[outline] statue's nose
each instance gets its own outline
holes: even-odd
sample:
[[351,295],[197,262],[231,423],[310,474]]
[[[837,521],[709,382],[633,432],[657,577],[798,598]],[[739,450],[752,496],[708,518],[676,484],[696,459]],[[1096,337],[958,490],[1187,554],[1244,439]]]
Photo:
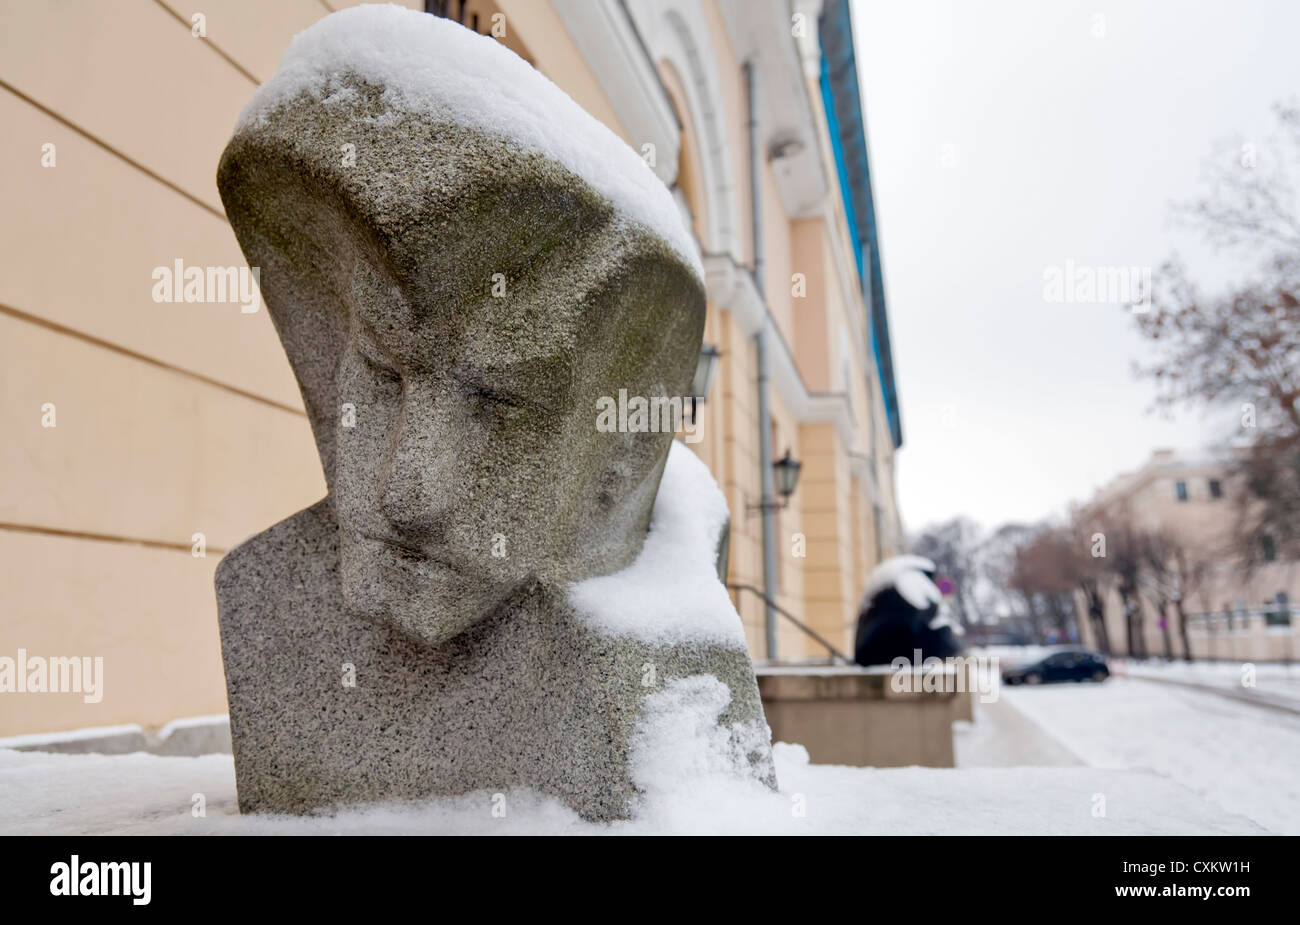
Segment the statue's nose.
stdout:
[[463,455],[452,424],[448,419],[448,402],[438,401],[430,386],[408,385],[391,450],[381,469],[378,489],[380,509],[386,520],[404,535],[415,539],[436,540],[443,514],[452,493],[453,480]]

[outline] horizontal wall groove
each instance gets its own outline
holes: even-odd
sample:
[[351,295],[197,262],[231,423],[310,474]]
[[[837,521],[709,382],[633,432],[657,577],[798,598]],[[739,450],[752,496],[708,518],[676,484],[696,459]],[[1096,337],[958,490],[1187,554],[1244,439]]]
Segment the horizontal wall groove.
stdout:
[[[35,525],[0,522],[0,531],[4,531],[92,541],[141,546],[152,548],[191,553],[192,543],[158,540],[73,530]],[[216,555],[224,555],[227,549],[207,546],[204,552]]]
[[0,87],[70,130],[185,198],[222,221],[228,221],[224,213],[174,182],[167,179],[135,159],[114,147],[107,142],[26,94],[0,77]]
[[[246,69],[212,40],[204,36],[200,40],[246,78],[253,83],[254,87],[260,86],[261,82],[258,78]],[[193,24],[169,6],[162,0],[154,0],[158,5],[185,28],[187,32],[192,32]]]
[[305,411],[275,400],[204,375],[166,362],[39,316],[0,303],[0,315],[11,317],[81,341],[143,363],[178,374],[250,400],[302,417],[306,416]]

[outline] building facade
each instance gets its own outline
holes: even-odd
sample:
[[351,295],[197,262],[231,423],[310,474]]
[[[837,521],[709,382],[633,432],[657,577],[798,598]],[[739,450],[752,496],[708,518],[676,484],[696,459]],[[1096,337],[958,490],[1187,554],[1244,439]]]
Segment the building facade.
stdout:
[[[129,723],[148,725],[226,710],[212,581],[219,557],[242,540],[321,498],[325,485],[296,384],[265,311],[246,313],[236,304],[187,304],[155,299],[156,268],[244,266],[216,191],[215,167],[241,108],[275,67],[291,36],[343,4],[340,0],[211,0],[200,15],[176,1],[5,3],[0,1],[0,118],[4,120],[0,297],[0,401],[7,439],[0,444],[0,655],[103,656],[104,696],[94,705],[68,693],[0,702],[0,735]],[[406,5],[459,20],[515,50],[642,154],[673,192],[698,242],[708,280],[707,344],[719,353],[713,382],[697,412],[703,440],[691,446],[710,466],[732,509],[727,576],[754,658],[820,658],[827,650],[797,623],[848,652],[859,596],[873,563],[902,548],[902,530],[894,492],[894,458],[902,438],[847,0],[407,0]],[[802,465],[796,489],[785,499],[767,472],[787,452]]]
[[[1183,604],[1188,621],[1188,640],[1193,658],[1244,661],[1294,661],[1300,654],[1300,615],[1295,606],[1300,597],[1300,562],[1284,560],[1264,548],[1259,566],[1246,570],[1232,546],[1238,497],[1223,459],[1181,457],[1169,450],[1159,450],[1139,469],[1116,477],[1097,494],[1088,508],[1120,511],[1137,530],[1165,530],[1187,548],[1192,565],[1201,567],[1204,573],[1188,586]],[[1156,602],[1159,590],[1143,583],[1140,589],[1142,644],[1147,655],[1164,656],[1167,646],[1176,658],[1186,653],[1173,613],[1166,614],[1166,628],[1162,628]],[[1113,651],[1123,654],[1126,643],[1123,606],[1116,588],[1110,588],[1105,599],[1106,630]],[[1087,620],[1079,621],[1085,644],[1097,646],[1096,634]],[[1269,539],[1259,538],[1265,548]]]

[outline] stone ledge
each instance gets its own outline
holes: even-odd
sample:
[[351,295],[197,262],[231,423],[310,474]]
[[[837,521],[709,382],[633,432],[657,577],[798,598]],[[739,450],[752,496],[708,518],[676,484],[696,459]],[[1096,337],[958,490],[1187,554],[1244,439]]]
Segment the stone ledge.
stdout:
[[951,768],[956,764],[952,728],[959,697],[969,699],[969,694],[956,694],[957,676],[953,668],[934,672],[931,680],[946,690],[895,691],[891,681],[895,673],[886,666],[864,668],[856,666],[772,665],[755,667],[759,690],[774,741],[797,742],[806,748],[813,763],[867,767],[921,766]]
[[954,669],[933,672],[935,679],[942,679],[940,686],[947,689],[938,691],[896,691],[889,682],[895,673],[886,667],[866,668],[854,666],[757,666],[755,671],[763,699],[790,701],[821,700],[863,700],[950,701],[956,697],[957,677]]
[[0,739],[0,749],[28,752],[115,755],[146,753],[163,756],[180,757],[214,754],[230,754],[232,750],[228,718],[224,715],[188,718],[174,721],[153,732],[137,724],[103,727],[93,727],[77,730],[24,735]]

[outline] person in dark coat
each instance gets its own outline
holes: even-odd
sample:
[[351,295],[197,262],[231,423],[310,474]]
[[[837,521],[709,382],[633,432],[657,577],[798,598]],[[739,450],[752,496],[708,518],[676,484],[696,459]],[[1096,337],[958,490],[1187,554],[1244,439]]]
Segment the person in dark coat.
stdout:
[[898,658],[914,661],[916,650],[920,650],[922,659],[933,657],[946,658],[962,654],[963,647],[959,637],[960,629],[952,625],[940,611],[943,595],[935,583],[936,570],[933,561],[917,556],[899,556],[883,561],[870,577],[859,614],[855,644],[855,661],[862,666],[888,665]]

